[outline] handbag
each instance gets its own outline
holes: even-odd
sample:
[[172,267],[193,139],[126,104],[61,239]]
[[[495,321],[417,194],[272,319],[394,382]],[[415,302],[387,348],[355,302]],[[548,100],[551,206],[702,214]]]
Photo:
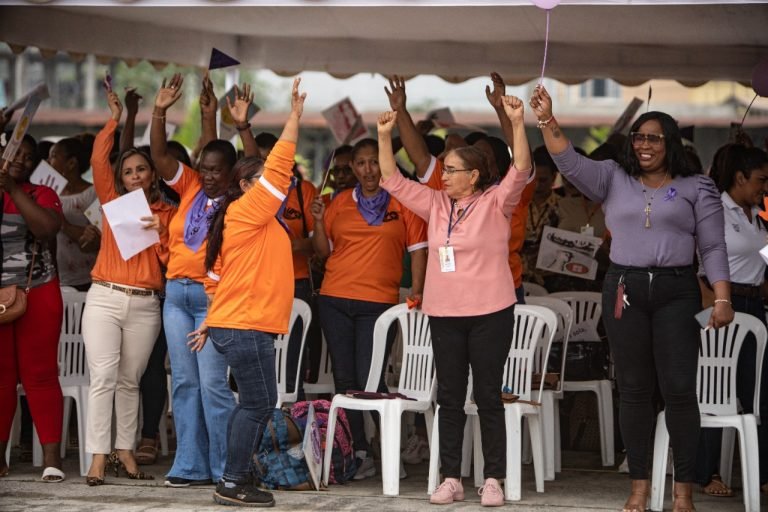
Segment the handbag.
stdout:
[[[36,244],[33,250],[29,273],[26,288],[22,289],[15,285],[0,287],[0,324],[9,323],[14,321],[25,313],[27,306],[27,295],[30,288],[37,250]],[[0,224],[2,224],[2,215],[4,207],[4,192],[0,204]],[[0,242],[0,277],[2,274],[1,269],[3,260],[2,247],[2,242]]]

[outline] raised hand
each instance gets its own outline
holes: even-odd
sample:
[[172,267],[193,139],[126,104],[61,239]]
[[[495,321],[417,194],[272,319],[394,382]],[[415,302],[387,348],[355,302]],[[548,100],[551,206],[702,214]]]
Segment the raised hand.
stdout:
[[497,72],[492,72],[490,75],[493,85],[493,90],[491,90],[490,86],[486,86],[485,92],[488,100],[492,107],[497,110],[503,109],[502,99],[505,95],[505,85],[501,76]]
[[552,110],[552,100],[543,85],[537,85],[530,100],[530,105],[539,121],[543,121],[545,122],[549,120],[553,117]]
[[128,113],[134,113],[138,112],[139,106],[139,102],[144,98],[137,93],[135,87],[131,87],[126,89],[125,95],[124,99],[126,108]]
[[248,122],[247,116],[248,110],[253,101],[254,95],[249,84],[243,82],[242,89],[239,89],[235,84],[235,98],[234,103],[231,102],[229,96],[226,97],[227,104],[233,119],[237,125],[243,125]]
[[177,73],[171,77],[170,81],[166,85],[166,79],[164,79],[155,99],[155,108],[164,111],[174,104],[175,104],[182,95],[181,87],[183,83],[183,78],[181,74]]
[[389,99],[391,109],[394,111],[403,110],[406,108],[406,96],[405,81],[402,76],[394,75],[389,78],[389,90],[385,85],[384,89]]
[[502,96],[502,104],[505,112],[511,122],[523,122],[524,116],[524,105],[522,100],[515,96]]
[[397,115],[397,111],[388,111],[379,115],[377,123],[378,134],[387,134],[391,133],[396,123]]
[[322,222],[324,217],[325,209],[325,204],[320,196],[316,196],[312,202],[310,206],[310,212],[314,218],[315,222]]
[[123,110],[123,106],[120,100],[118,95],[114,91],[110,91],[107,95],[108,105],[112,115],[112,119],[119,122]]
[[202,114],[206,114],[215,115],[218,107],[218,100],[214,92],[212,80],[211,82],[207,70],[203,77],[201,91],[199,101]]
[[306,98],[306,92],[300,94],[299,87],[302,78],[298,77],[294,80],[292,88],[291,105],[291,111],[296,117],[300,118],[303,113],[304,102]]

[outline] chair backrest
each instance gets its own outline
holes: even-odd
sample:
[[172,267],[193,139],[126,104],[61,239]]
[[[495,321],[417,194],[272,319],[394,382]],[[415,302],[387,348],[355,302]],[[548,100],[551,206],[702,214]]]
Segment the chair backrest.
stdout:
[[756,382],[754,394],[754,414],[759,415],[760,384],[763,356],[768,334],[762,322],[752,315],[737,312],[732,323],[722,328],[701,330],[698,364],[697,389],[700,413],[714,415],[734,415],[738,413],[736,376],[738,358],[744,339],[750,332],[755,336],[757,344],[756,371]]
[[544,286],[531,282],[521,282],[524,290],[524,294],[526,297],[531,296],[547,296],[549,293]]
[[[523,400],[532,400],[531,384],[533,375],[536,370],[535,362],[537,350],[543,352],[542,364],[545,369],[551,343],[557,328],[557,317],[554,312],[542,306],[522,305],[516,305],[514,312],[515,319],[512,331],[512,342],[504,369],[502,386],[509,388],[511,392]],[[536,399],[538,400],[543,384],[543,379]]]
[[[311,309],[307,303],[300,299],[294,298],[288,329],[288,333],[277,336],[274,343],[275,349],[275,369],[279,399],[279,403],[292,401],[296,401],[297,393],[300,384],[301,366],[303,351],[312,316]],[[291,394],[287,392],[287,370],[288,348],[291,333],[298,318],[302,318],[302,325],[301,344],[294,383],[294,390]]]
[[407,304],[397,304],[380,315],[374,326],[373,354],[365,391],[377,392],[383,369],[383,360],[389,328],[394,321],[398,321],[401,330],[403,343],[401,368],[398,388],[398,392],[410,398],[421,400],[431,400],[435,391],[434,382],[434,359],[432,349],[432,343],[428,317],[417,309],[409,310]]
[[89,371],[86,356],[85,345],[81,334],[72,334],[62,333],[60,337],[58,351],[58,360],[59,380],[61,386],[88,386],[90,379]]
[[[526,298],[526,304],[545,307],[556,313],[558,322],[556,331],[552,343],[561,342],[560,377],[558,384],[558,389],[560,389],[565,378],[566,358],[568,343],[573,322],[573,312],[568,302],[562,299],[547,296],[545,297],[530,297]],[[537,367],[541,368],[541,361],[537,361]]]
[[573,312],[573,322],[569,338],[569,342],[580,341],[601,341],[598,331],[598,325],[600,321],[602,310],[602,295],[597,292],[573,291],[552,293],[547,297],[558,298],[564,300],[569,304]]
[[62,334],[76,334],[78,335],[82,333],[82,318],[86,300],[87,292],[82,292],[75,290],[71,290],[62,288],[63,311],[61,331]]

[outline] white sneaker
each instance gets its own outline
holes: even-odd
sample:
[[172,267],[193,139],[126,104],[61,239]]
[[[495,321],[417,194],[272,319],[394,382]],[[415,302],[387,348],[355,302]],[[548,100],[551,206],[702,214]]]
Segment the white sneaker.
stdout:
[[628,474],[629,472],[628,462],[628,458],[626,455],[623,461],[619,466],[618,469],[619,474],[620,473],[624,473]]
[[362,459],[354,476],[353,475],[353,480],[361,480],[367,478],[372,477],[376,475],[376,469],[374,461],[372,456],[369,455]]
[[401,459],[404,463],[413,465],[418,464],[426,460],[429,460],[429,448],[427,442],[417,435],[413,434],[408,438],[405,449],[401,452]]

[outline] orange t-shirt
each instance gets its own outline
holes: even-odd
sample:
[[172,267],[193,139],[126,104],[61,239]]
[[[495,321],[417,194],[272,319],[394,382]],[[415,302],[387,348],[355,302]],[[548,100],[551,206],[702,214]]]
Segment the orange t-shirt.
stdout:
[[[520,252],[522,248],[525,236],[525,225],[528,212],[528,207],[535,191],[535,182],[532,178],[523,191],[520,201],[515,207],[511,216],[510,221],[511,232],[509,242],[509,264],[515,286],[519,287],[522,282],[523,267]],[[420,178],[420,182],[436,190],[442,190],[442,176],[443,162],[433,156],[429,167],[423,178]]]
[[[91,275],[93,280],[107,281],[145,289],[160,290],[163,285],[162,265],[168,264],[168,235],[161,236],[160,243],[146,249],[127,260],[123,260],[106,217],[102,223],[102,232],[100,249]],[[108,159],[114,143],[114,133],[118,123],[111,118],[95,138],[91,160],[94,184],[98,199],[102,205],[119,197],[115,187],[113,170]],[[175,208],[161,201],[156,201],[149,206],[152,213],[160,216],[161,223],[167,227],[176,211]]]
[[410,252],[427,247],[427,234],[425,222],[399,203],[395,198],[391,197],[383,223],[379,226],[369,226],[357,209],[355,189],[340,192],[333,200],[325,213],[325,230],[333,250],[326,263],[326,270],[320,293],[329,296],[373,302],[396,304],[399,300],[399,288],[402,275],[402,259],[406,249]]
[[[301,180],[297,186],[302,186],[302,193],[303,205],[299,205],[298,194],[296,189],[292,190],[288,195],[288,199],[283,215],[283,219],[290,229],[292,239],[300,239],[309,238],[314,228],[314,218],[310,212],[310,206],[317,194],[316,188],[309,182],[305,180]],[[302,251],[293,252],[293,267],[295,280],[309,278],[308,261],[307,254]],[[305,219],[307,232],[307,236],[304,235],[304,224],[302,217]]]
[[167,279],[188,278],[201,283],[204,281],[206,275],[204,262],[208,241],[204,241],[197,251],[193,252],[184,242],[184,233],[187,215],[198,193],[202,188],[199,173],[179,161],[179,167],[175,176],[165,182],[180,195],[180,202],[178,211],[172,220],[169,229],[169,248],[170,256],[166,275]]
[[213,327],[253,330],[278,334],[287,333],[294,295],[294,281],[290,240],[286,231],[275,217],[289,188],[296,144],[280,139],[270,153],[264,165],[264,173],[244,195],[230,204],[226,211],[223,242],[216,267],[219,275],[207,274],[213,279],[218,281],[213,302],[209,309],[206,324]]

